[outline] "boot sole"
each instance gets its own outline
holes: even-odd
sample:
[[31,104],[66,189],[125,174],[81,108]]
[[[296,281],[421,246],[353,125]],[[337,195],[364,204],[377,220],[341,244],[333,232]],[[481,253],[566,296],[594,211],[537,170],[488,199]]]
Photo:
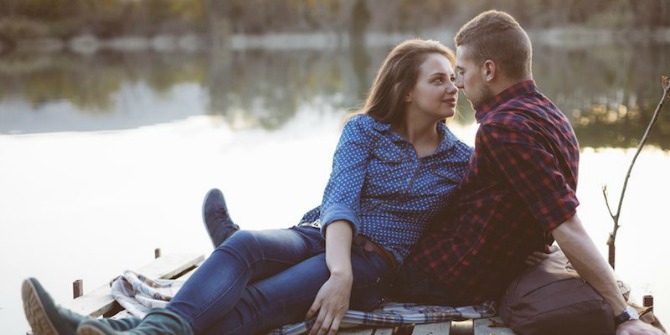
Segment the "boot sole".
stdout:
[[22,287],[22,296],[24,312],[33,332],[34,335],[59,335],[56,327],[48,317],[43,304],[38,295],[35,287],[31,280],[24,280]]

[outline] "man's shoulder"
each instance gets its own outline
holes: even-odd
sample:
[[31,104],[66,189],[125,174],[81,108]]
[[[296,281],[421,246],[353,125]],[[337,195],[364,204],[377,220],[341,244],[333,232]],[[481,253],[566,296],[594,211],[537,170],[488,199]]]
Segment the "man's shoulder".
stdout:
[[518,96],[503,103],[490,113],[489,112],[482,124],[492,124],[514,128],[527,128],[536,125],[541,125],[548,122],[553,122],[554,118],[548,116],[553,115],[564,115],[549,99],[538,93],[539,94],[533,94]]

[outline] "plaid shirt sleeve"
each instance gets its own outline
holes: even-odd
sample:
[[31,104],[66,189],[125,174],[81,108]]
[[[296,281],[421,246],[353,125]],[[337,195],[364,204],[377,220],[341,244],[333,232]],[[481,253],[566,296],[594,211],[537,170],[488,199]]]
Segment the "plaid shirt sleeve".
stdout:
[[[540,142],[544,139],[534,134],[531,129],[510,127],[508,123],[504,125],[496,124],[486,124],[479,130],[486,134],[480,137],[482,141],[478,143],[486,154],[490,156],[492,163],[499,168],[501,178],[505,178],[528,207],[535,218],[545,231],[550,231],[574,215],[579,203],[576,196],[576,190],[572,188],[558,165],[558,160],[545,144]],[[515,120],[512,124],[523,124]]]

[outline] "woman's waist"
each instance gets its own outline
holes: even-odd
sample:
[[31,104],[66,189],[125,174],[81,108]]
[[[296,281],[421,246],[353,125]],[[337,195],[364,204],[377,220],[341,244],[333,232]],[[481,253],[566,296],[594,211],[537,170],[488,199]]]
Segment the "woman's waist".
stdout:
[[379,220],[379,217],[373,219],[361,217],[360,234],[366,236],[371,240],[382,247],[392,252],[396,257],[399,263],[408,255],[412,248],[418,241],[425,230],[425,222],[411,221]]

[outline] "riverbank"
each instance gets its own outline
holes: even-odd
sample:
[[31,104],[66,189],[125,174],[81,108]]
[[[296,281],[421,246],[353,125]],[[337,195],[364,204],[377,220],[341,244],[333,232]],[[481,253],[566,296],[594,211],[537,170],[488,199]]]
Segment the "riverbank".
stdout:
[[[131,52],[145,51],[166,52],[195,52],[216,47],[233,50],[266,49],[272,50],[283,49],[328,49],[349,47],[352,43],[350,35],[331,32],[317,32],[313,33],[275,33],[259,35],[235,34],[216,36],[192,34],[176,35],[136,36],[124,36],[105,39],[90,35],[80,35],[66,40],[47,37],[8,42],[0,40],[0,54],[32,52],[71,52],[79,54],[93,54],[104,51]],[[591,29],[576,27],[569,27],[541,30],[530,30],[529,34],[536,45],[571,47],[617,43],[624,44],[663,44],[670,43],[670,28],[652,30],[619,30]],[[368,47],[393,45],[405,39],[416,37],[438,39],[450,44],[455,31],[442,29],[440,30],[428,30],[416,33],[410,32],[385,33],[375,32],[366,33],[360,40]]]

